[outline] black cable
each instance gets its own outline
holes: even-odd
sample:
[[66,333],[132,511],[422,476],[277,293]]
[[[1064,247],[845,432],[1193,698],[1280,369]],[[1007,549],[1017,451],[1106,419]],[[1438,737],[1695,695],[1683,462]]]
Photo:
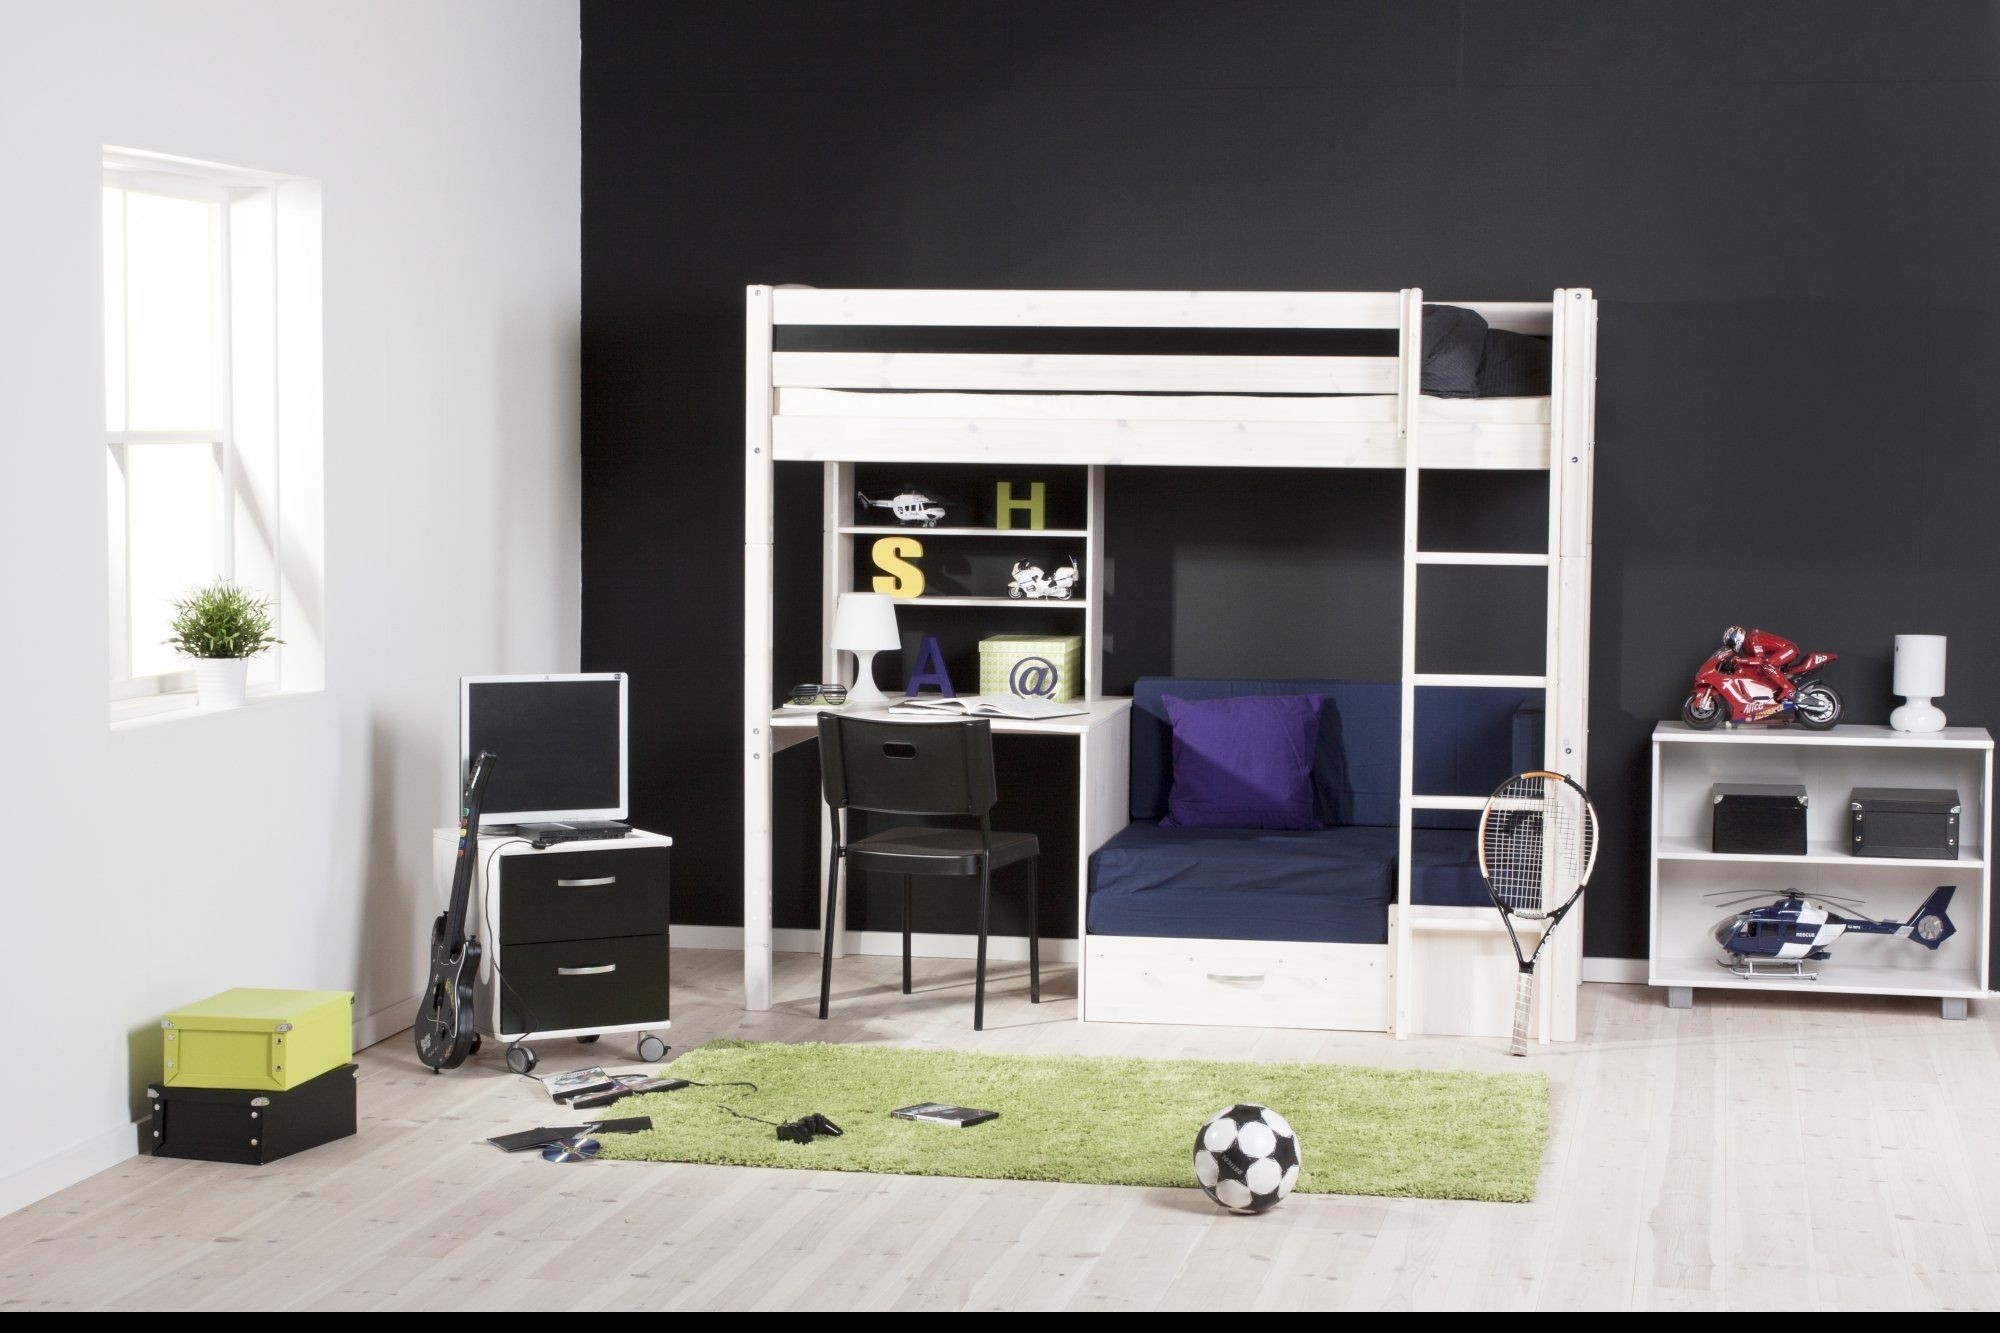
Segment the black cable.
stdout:
[[719,1108],[735,1117],[775,1127],[782,1127],[781,1122],[777,1122],[740,1112],[725,1104],[718,1104]]

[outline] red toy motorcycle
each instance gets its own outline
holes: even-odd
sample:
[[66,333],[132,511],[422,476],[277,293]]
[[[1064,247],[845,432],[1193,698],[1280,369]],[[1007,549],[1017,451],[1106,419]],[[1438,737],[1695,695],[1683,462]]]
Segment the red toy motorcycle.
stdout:
[[1724,636],[1724,646],[1706,660],[1695,678],[1693,689],[1682,704],[1682,719],[1693,728],[1710,729],[1723,724],[1794,721],[1812,730],[1829,730],[1840,721],[1845,703],[1833,687],[1817,679],[1817,673],[1838,658],[1834,653],[1803,654],[1794,644],[1765,632],[1732,627]]

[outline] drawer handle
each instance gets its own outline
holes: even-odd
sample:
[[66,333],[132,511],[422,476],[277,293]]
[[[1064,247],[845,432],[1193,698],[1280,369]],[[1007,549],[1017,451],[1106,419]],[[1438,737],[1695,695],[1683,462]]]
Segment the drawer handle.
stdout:
[[1261,988],[1265,980],[1265,973],[1234,974],[1222,973],[1207,973],[1208,980],[1218,984],[1243,988]]
[[558,967],[555,972],[559,976],[578,976],[608,974],[617,971],[616,963],[585,967]]
[[557,888],[574,888],[608,886],[616,883],[616,875],[592,878],[559,879],[555,881]]

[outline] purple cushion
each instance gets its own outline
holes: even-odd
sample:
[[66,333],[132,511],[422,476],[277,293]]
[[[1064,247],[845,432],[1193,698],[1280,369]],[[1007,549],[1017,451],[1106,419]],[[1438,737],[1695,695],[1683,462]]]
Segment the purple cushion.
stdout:
[[1172,781],[1164,827],[1307,830],[1324,827],[1314,816],[1311,776],[1323,697],[1318,694],[1233,697],[1191,701],[1165,694],[1161,696],[1172,727]]

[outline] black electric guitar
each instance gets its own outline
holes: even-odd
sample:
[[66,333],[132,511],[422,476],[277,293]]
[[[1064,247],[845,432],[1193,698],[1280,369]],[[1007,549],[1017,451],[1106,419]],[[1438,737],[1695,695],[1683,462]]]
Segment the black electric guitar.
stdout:
[[467,936],[467,918],[478,850],[477,836],[484,790],[495,761],[495,755],[482,751],[472,760],[463,789],[456,860],[448,907],[437,918],[432,933],[430,973],[413,1029],[419,1061],[437,1072],[460,1065],[478,1047],[475,1021],[475,996],[482,951],[478,940]]

